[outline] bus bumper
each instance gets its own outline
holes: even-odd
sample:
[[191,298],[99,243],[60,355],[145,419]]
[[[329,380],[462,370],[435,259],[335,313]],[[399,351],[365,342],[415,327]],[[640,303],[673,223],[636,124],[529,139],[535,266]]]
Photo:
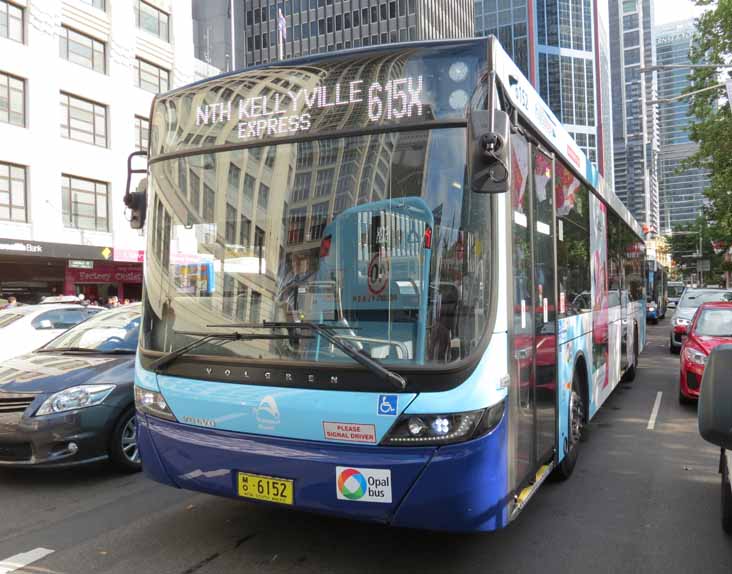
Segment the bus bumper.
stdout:
[[[158,419],[138,413],[137,438],[145,473],[154,480],[175,487],[237,499],[237,479],[239,471],[294,480],[294,508],[402,527],[462,532],[494,530],[508,524],[509,501],[506,474],[506,416],[492,433],[473,441],[437,448],[386,447],[337,444],[257,436],[191,426]],[[342,500],[337,497],[337,466],[366,470],[371,469],[390,470],[391,503]]]

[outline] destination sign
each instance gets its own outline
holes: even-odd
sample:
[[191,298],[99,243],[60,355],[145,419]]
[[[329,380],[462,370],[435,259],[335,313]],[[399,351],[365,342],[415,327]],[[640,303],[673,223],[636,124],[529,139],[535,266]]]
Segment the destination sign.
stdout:
[[390,80],[383,85],[378,81],[364,87],[364,80],[355,80],[345,84],[337,83],[330,86],[325,85],[280,93],[245,98],[239,96],[236,101],[217,102],[198,106],[196,113],[196,127],[231,122],[233,117],[238,120],[237,133],[239,139],[259,138],[266,136],[288,135],[309,131],[312,126],[312,110],[346,106],[364,106],[369,122],[378,123],[385,119],[390,120],[423,115],[423,75],[415,78],[409,77]]
[[311,57],[307,59],[280,62],[215,78],[160,96],[155,100],[151,130],[150,157],[190,149],[211,149],[221,145],[267,143],[278,139],[302,136],[336,135],[345,130],[365,130],[412,124],[427,126],[428,122],[465,118],[471,95],[479,84],[487,62],[487,41],[474,39],[437,43],[425,46],[398,46]]

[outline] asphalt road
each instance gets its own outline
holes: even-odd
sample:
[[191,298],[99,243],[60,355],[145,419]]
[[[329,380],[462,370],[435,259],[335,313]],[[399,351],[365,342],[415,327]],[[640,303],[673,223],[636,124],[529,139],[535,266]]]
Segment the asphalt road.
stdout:
[[[59,472],[0,471],[0,574],[12,572],[63,574],[110,573],[203,574],[244,572],[467,572],[572,573],[576,572],[723,573],[732,572],[732,539],[725,536],[720,528],[718,450],[699,439],[696,424],[696,407],[681,407],[677,400],[678,358],[667,351],[668,320],[650,328],[649,345],[641,357],[641,368],[635,383],[621,385],[592,422],[574,476],[567,482],[544,485],[515,523],[497,534],[451,535],[401,530],[323,517],[178,491],[149,482],[142,475],[120,476],[103,466]],[[4,559],[28,552],[35,561],[19,571],[2,564]],[[659,391],[662,398],[653,430],[647,428]]]

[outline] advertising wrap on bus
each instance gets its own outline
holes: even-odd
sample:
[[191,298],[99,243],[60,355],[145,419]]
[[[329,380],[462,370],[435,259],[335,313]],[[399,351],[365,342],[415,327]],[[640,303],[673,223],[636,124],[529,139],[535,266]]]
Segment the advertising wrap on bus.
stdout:
[[519,108],[513,86],[532,90],[494,38],[389,45],[279,62],[217,77],[156,97],[151,120],[144,311],[136,370],[139,445],[147,475],[164,484],[220,495],[409,527],[462,531],[497,529],[514,519],[551,471],[566,479],[575,467],[582,429],[623,376],[632,377],[646,333],[641,321],[642,262],[629,256],[643,247],[636,225],[609,190],[599,190],[582,154],[563,129],[534,91],[525,92],[530,108]]

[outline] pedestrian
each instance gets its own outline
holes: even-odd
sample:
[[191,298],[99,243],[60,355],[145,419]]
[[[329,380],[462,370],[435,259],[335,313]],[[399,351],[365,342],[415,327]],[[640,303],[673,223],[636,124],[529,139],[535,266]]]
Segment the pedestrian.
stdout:
[[106,307],[110,309],[119,307],[119,301],[117,296],[110,296],[109,298],[108,296],[108,301]]
[[18,305],[16,297],[12,295],[10,295],[7,300],[7,304],[3,307],[3,309],[7,309],[17,307]]
[[123,302],[124,305],[129,305],[131,302],[129,298],[125,298]]

